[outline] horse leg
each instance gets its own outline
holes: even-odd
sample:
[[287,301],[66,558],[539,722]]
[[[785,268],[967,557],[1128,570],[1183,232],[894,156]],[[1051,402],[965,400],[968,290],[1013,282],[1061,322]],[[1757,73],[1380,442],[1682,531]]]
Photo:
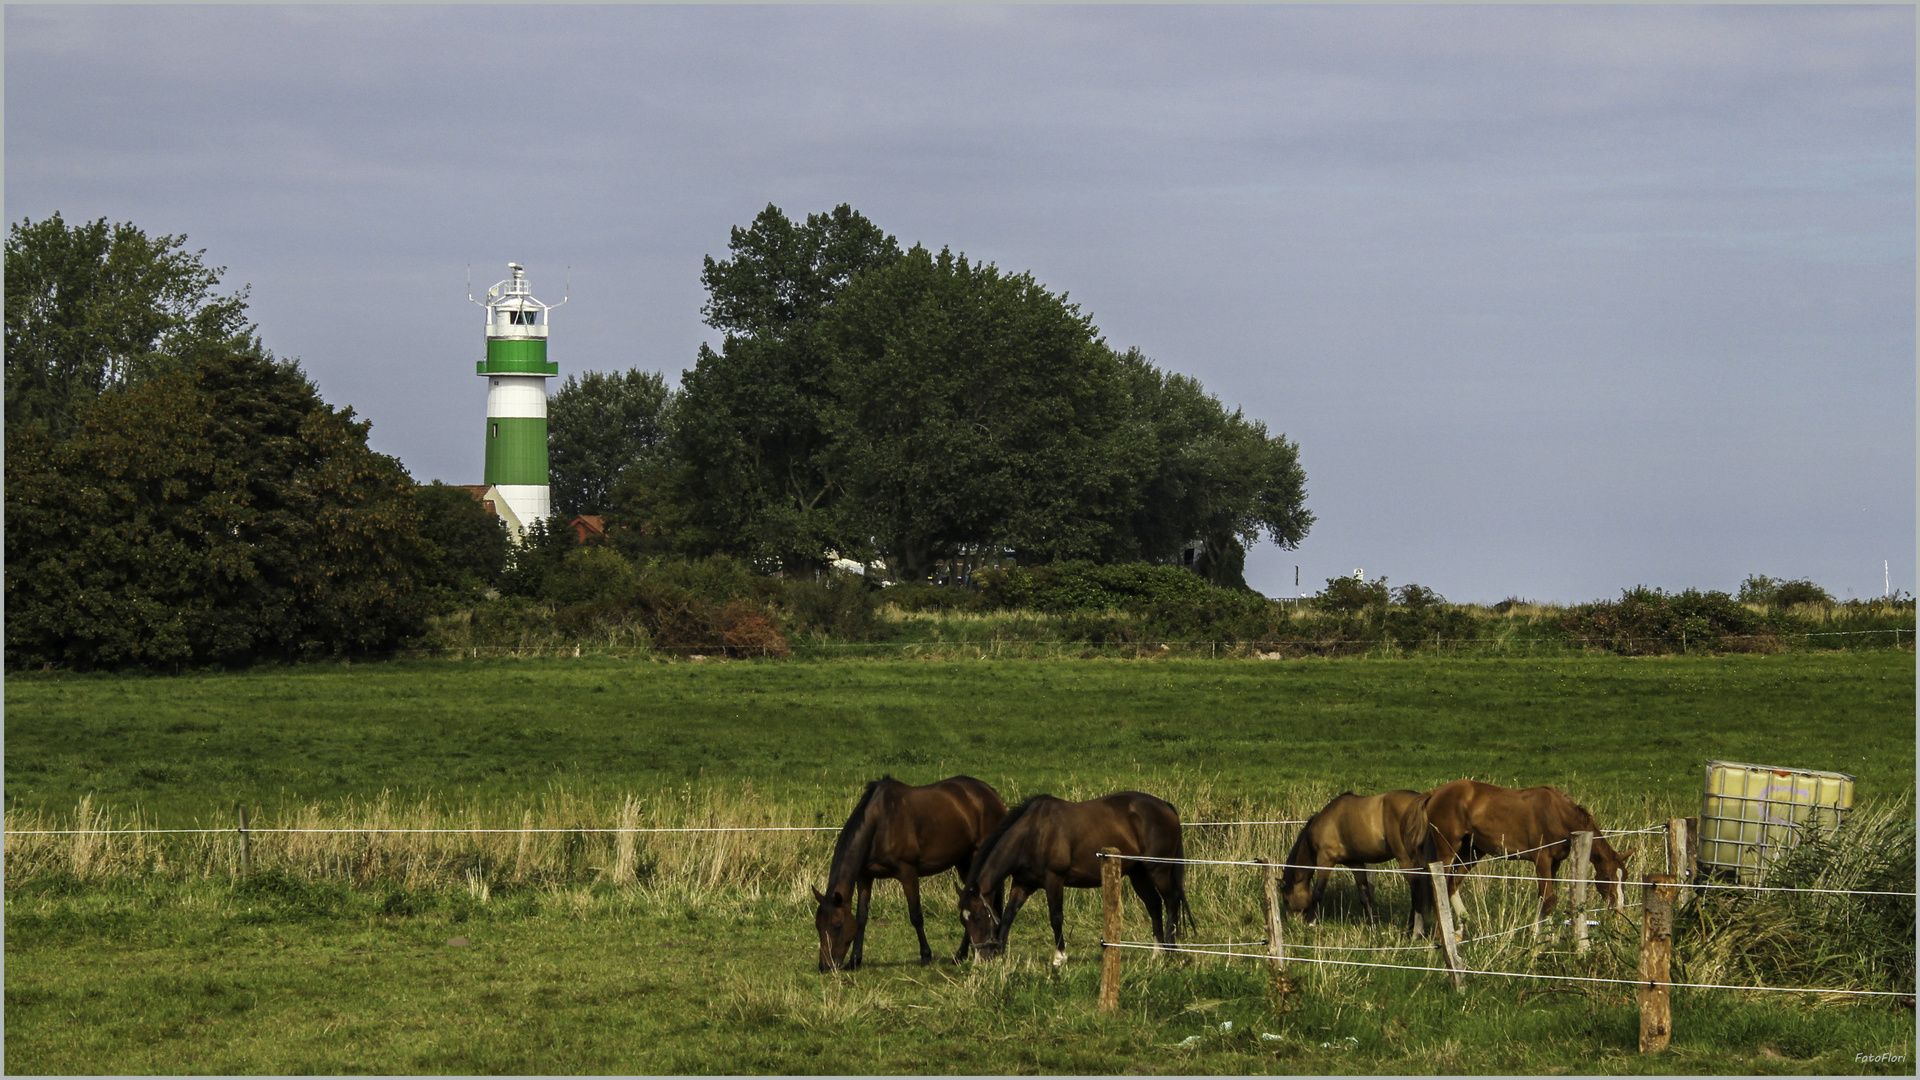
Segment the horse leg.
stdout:
[[1063,925],[1064,913],[1063,880],[1059,875],[1049,874],[1045,886],[1049,907],[1050,922],[1054,937],[1056,949],[1053,963],[1055,967],[1063,966],[1067,958],[1064,944]]
[[[1135,893],[1149,913],[1154,940],[1163,945],[1170,943],[1168,933],[1163,917],[1163,891],[1158,883],[1153,880],[1152,871],[1143,868],[1130,874]],[[1171,896],[1171,883],[1169,879],[1165,894]]]
[[858,880],[856,891],[856,933],[846,968],[850,970],[858,969],[861,965],[863,957],[864,936],[868,920],[873,877],[862,875]]
[[1372,885],[1372,872],[1364,867],[1356,867],[1352,869],[1360,894],[1366,919],[1369,925],[1376,925],[1378,920],[1373,898]]
[[1326,862],[1323,856],[1313,873],[1313,885],[1310,902],[1304,922],[1310,925],[1318,922],[1319,911],[1323,896],[1331,877],[1330,863]]
[[930,964],[934,958],[925,931],[916,870],[912,866],[903,867],[899,878],[907,903],[910,922],[915,930],[919,940],[921,964]]

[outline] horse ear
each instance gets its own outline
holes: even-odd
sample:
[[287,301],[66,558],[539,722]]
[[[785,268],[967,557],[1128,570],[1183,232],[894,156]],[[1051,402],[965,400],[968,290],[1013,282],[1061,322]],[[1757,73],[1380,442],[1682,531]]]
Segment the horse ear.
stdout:
[[835,889],[830,895],[831,901],[834,906],[844,906],[846,902],[845,898],[839,890]]
[[812,888],[811,890],[817,904],[824,903],[826,898],[818,888]]
[[964,900],[967,891],[963,883],[955,886],[957,895]]
[[1619,858],[1623,864],[1634,858],[1637,853],[1637,847],[1631,847],[1619,853]]

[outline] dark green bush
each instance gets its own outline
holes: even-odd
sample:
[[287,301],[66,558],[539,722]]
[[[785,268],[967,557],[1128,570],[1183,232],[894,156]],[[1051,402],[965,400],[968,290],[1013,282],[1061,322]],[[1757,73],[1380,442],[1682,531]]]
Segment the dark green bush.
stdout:
[[1327,579],[1325,588],[1313,598],[1317,609],[1337,614],[1350,615],[1369,609],[1384,609],[1391,599],[1385,576],[1367,584],[1353,577],[1337,577]]
[[1619,600],[1580,604],[1568,610],[1561,623],[1568,634],[1624,655],[1659,654],[1697,647],[1730,651],[1750,651],[1778,647],[1777,634],[1789,628],[1786,618],[1774,611],[1762,617],[1725,592],[1690,590],[1672,594],[1656,588],[1639,586],[1624,591]]
[[790,578],[781,582],[780,602],[792,631],[851,641],[870,641],[885,636],[885,624],[878,618],[876,593],[861,576],[835,572],[820,579]]
[[1182,567],[1142,563],[1100,565],[1080,559],[1032,567],[989,568],[975,576],[981,592],[995,606],[1057,612],[1092,611],[1201,600],[1215,593],[1233,592],[1210,586],[1196,574]]
[[936,585],[928,582],[907,582],[887,587],[877,598],[906,612],[949,611],[977,611],[990,610],[1000,606],[989,593],[961,587]]
[[1741,585],[1737,598],[1740,602],[1782,607],[1811,603],[1831,603],[1834,598],[1823,588],[1807,579],[1786,580],[1770,578],[1764,575],[1750,575]]

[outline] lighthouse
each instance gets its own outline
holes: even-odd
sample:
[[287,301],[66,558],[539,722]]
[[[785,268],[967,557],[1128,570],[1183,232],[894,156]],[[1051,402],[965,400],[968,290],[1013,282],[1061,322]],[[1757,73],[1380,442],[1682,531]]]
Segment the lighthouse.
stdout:
[[547,361],[548,314],[553,307],[534,298],[522,265],[509,263],[511,277],[494,285],[479,304],[486,310],[485,359],[477,363],[477,373],[488,380],[484,484],[498,499],[516,536],[533,522],[550,516],[546,379],[557,375],[557,363]]

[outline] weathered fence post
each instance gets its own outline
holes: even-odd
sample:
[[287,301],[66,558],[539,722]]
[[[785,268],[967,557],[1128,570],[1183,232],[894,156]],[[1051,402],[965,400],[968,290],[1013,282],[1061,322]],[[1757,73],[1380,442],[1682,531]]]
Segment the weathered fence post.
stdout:
[[1686,818],[1678,818],[1669,820],[1667,838],[1667,858],[1668,874],[1674,878],[1677,885],[1683,886],[1692,880],[1693,875],[1688,853],[1689,830]]
[[1571,922],[1576,953],[1585,953],[1590,947],[1585,909],[1589,891],[1589,880],[1591,876],[1591,847],[1594,834],[1590,831],[1578,831],[1573,834],[1572,847],[1573,872],[1572,877]]
[[242,876],[250,876],[252,867],[248,808],[242,803],[237,805],[239,826],[238,830],[241,843],[241,858]]
[[1287,969],[1283,943],[1277,867],[1266,859],[1256,857],[1253,861],[1262,865],[1263,877],[1263,909],[1266,931],[1267,949],[1275,969],[1281,971]]
[[1643,887],[1643,914],[1640,959],[1640,984],[1637,989],[1640,1011],[1639,1048],[1642,1053],[1660,1052],[1668,1047],[1672,1028],[1669,984],[1674,897],[1676,892],[1672,875],[1650,874],[1645,876]]
[[1112,846],[1100,849],[1102,857],[1101,880],[1103,916],[1101,981],[1098,1003],[1099,1011],[1112,1012],[1118,1010],[1121,955],[1120,943],[1123,939],[1121,896],[1121,879],[1122,867],[1118,849]]
[[1443,864],[1437,861],[1428,864],[1428,870],[1433,882],[1436,920],[1436,930],[1440,937],[1446,962],[1457,990],[1464,990],[1464,977],[1457,949],[1457,941],[1450,898]]

